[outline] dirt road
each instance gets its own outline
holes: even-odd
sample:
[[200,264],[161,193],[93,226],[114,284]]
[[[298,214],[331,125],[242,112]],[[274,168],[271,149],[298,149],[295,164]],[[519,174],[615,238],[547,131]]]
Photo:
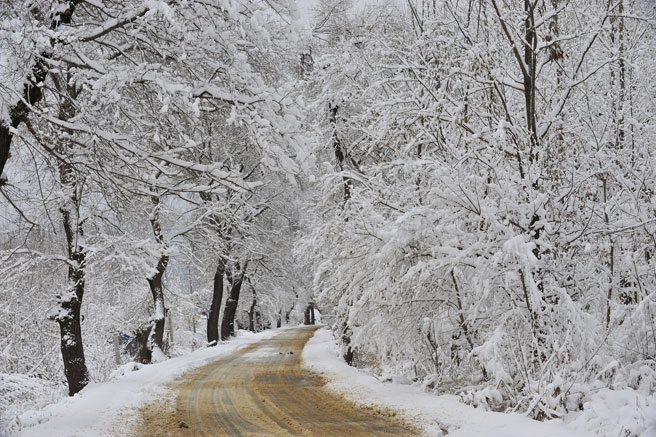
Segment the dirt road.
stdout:
[[137,435],[152,436],[284,436],[291,435],[314,436],[399,436],[418,435],[417,431],[390,412],[373,408],[360,407],[326,390],[322,378],[301,367],[301,350],[317,328],[309,327],[285,331],[270,339],[261,341],[224,358],[188,374],[174,387],[178,397],[169,405],[154,404],[141,410],[141,420]]

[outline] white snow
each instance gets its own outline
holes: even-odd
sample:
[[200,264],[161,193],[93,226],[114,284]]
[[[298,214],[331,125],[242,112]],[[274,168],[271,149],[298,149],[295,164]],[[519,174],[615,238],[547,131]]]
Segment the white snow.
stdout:
[[[656,397],[652,394],[639,395],[629,390],[599,390],[585,406],[585,411],[565,424],[561,421],[538,422],[517,414],[507,414],[483,411],[464,404],[455,396],[444,395],[438,396],[423,392],[421,388],[402,378],[397,378],[391,383],[384,383],[364,371],[346,365],[340,357],[340,352],[330,330],[321,327],[307,344],[302,355],[304,365],[328,378],[327,388],[361,404],[374,404],[403,412],[411,420],[424,429],[427,436],[440,436],[446,430],[451,437],[524,437],[582,437],[627,435],[626,431],[641,437],[656,437]],[[260,340],[270,338],[288,327],[254,334],[241,330],[237,338],[215,347],[201,349],[186,355],[148,366],[132,363],[121,366],[112,375],[109,382],[89,385],[77,395],[49,405],[42,410],[25,412],[18,417],[21,436],[95,437],[112,435],[119,420],[125,421],[135,409],[170,393],[167,385],[186,372],[227,355]],[[250,358],[255,361],[280,353],[274,348],[264,348]]]
[[[561,421],[537,422],[517,414],[505,414],[482,411],[463,404],[454,396],[436,396],[422,392],[420,387],[408,385],[408,381],[397,381],[402,383],[383,383],[365,372],[346,365],[339,357],[339,350],[329,330],[323,328],[317,332],[304,351],[303,358],[307,366],[321,373],[330,380],[328,387],[359,403],[374,403],[405,412],[426,429],[429,435],[439,434],[439,427],[449,430],[449,436],[592,436],[625,436],[656,437],[656,396],[645,388],[644,393],[633,390],[613,390],[606,388],[597,389],[586,397],[584,411],[571,413],[566,417],[567,425]],[[615,365],[610,362],[607,367]]]
[[[113,435],[112,428],[116,423],[119,413],[128,414],[141,406],[167,394],[168,390],[166,386],[184,373],[227,355],[260,340],[272,337],[282,330],[276,329],[255,334],[245,331],[239,331],[238,336],[228,342],[214,347],[204,348],[183,356],[170,359],[160,363],[145,366],[134,363],[125,364],[113,373],[111,381],[104,383],[90,384],[74,397],[66,398],[39,411],[28,411],[18,417],[22,431],[20,435],[26,437],[41,437],[46,436],[69,437],[77,436],[94,437]],[[121,420],[126,420],[122,415]]]
[[656,437],[656,395],[640,393],[634,390],[613,390],[605,388],[587,396],[591,399],[584,403],[584,411],[568,425],[573,428],[583,430],[594,430],[598,435],[609,436],[622,436],[629,435],[645,437]]
[[[2,41],[0,41],[0,118],[0,122],[4,122],[8,125],[10,109],[18,100],[22,86],[22,82],[16,81],[15,76],[11,70],[11,60],[9,55],[5,53],[6,49],[2,46]],[[0,179],[5,177],[4,172],[0,177]]]
[[275,348],[271,347],[263,347],[255,350],[249,353],[248,356],[244,357],[244,361],[249,362],[266,362],[272,357],[279,355],[279,351]]
[[425,434],[431,436],[442,436],[442,429],[447,430],[449,436],[458,437],[526,437],[582,437],[595,435],[585,431],[572,429],[560,421],[539,422],[517,414],[508,414],[483,411],[461,403],[457,397],[445,395],[439,396],[423,392],[420,387],[391,383],[383,383],[369,374],[347,365],[339,356],[339,349],[334,340],[331,331],[321,327],[307,344],[302,355],[305,366],[321,374],[329,380],[327,387],[353,401],[363,404],[374,404],[403,412],[425,430]]

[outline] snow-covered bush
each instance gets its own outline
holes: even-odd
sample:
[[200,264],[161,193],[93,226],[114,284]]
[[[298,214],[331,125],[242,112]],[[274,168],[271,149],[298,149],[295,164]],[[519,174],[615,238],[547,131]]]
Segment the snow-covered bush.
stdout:
[[0,429],[4,435],[8,435],[20,429],[21,425],[17,417],[27,409],[35,409],[42,408],[46,405],[55,402],[64,394],[64,390],[62,386],[45,379],[28,376],[17,373],[8,374],[6,373],[0,373],[0,396],[4,406],[0,410]]
[[653,21],[618,17],[618,10],[648,16],[652,9],[639,2],[569,4],[481,1],[475,14],[471,3],[443,1],[440,7],[423,9],[425,16],[412,15],[415,28],[400,32],[390,17],[369,28],[368,38],[354,40],[349,32],[317,61],[316,118],[335,157],[336,171],[326,169],[318,186],[323,196],[314,204],[314,228],[299,248],[315,265],[315,290],[324,305],[336,305],[336,329],[345,349],[358,356],[375,355],[384,369],[425,380],[428,388],[462,393],[463,399],[486,408],[517,411],[544,420],[583,408],[589,388],[596,383],[615,388],[651,386],[648,370],[640,365],[654,360],[654,211],[652,186],[656,181],[652,150],[656,135],[647,108],[656,95],[648,70],[656,48]]

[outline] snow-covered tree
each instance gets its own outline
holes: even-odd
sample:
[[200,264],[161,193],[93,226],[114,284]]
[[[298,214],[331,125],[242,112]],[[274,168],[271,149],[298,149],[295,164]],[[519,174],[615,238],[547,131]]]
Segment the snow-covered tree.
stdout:
[[[339,144],[341,153],[335,153],[336,172],[326,172],[320,185],[323,195],[315,210],[315,227],[301,250],[315,261],[315,285],[321,301],[335,304],[345,350],[357,349],[356,361],[372,354],[385,364],[435,386],[478,386],[482,391],[462,394],[473,403],[519,409],[539,418],[557,416],[578,402],[573,385],[594,380],[604,356],[616,356],[615,340],[625,341],[625,321],[640,317],[640,332],[650,330],[644,307],[649,305],[647,279],[638,272],[652,263],[645,251],[652,219],[637,212],[649,210],[650,196],[641,194],[651,179],[650,149],[653,139],[649,117],[637,109],[648,103],[627,102],[630,89],[653,96],[647,69],[654,35],[647,6],[641,2],[567,4],[563,2],[430,2],[422,8],[412,1],[406,27],[381,24],[356,43],[346,37],[342,46],[325,56],[325,66],[315,74],[321,83],[344,74],[333,89],[325,87],[317,99],[330,102],[341,94],[349,108],[323,125],[325,146]],[[644,359],[648,354],[627,359],[625,374]],[[632,119],[633,132],[628,135],[626,119]]]
[[[81,311],[90,254],[99,250],[92,242],[110,240],[95,223],[104,221],[130,241],[155,240],[147,260],[137,251],[127,251],[123,259],[139,268],[150,262],[142,278],[148,283],[153,299],[153,306],[147,351],[163,347],[164,315],[164,275],[175,251],[171,240],[187,231],[181,221],[186,207],[172,203],[176,197],[187,203],[200,200],[199,193],[216,194],[231,190],[249,192],[259,184],[249,184],[232,161],[234,149],[208,160],[204,154],[212,137],[206,128],[217,122],[228,132],[231,125],[240,126],[249,147],[257,149],[261,165],[293,175],[308,163],[300,133],[301,113],[282,80],[287,62],[271,63],[294,40],[288,4],[249,2],[187,2],[183,5],[125,0],[98,4],[78,1],[32,2],[28,12],[16,4],[15,18],[3,19],[3,73],[14,79],[3,92],[2,151],[3,185],[31,195],[44,187],[17,183],[28,168],[11,169],[9,154],[36,153],[35,165],[50,165],[52,170],[46,188],[57,193],[42,200],[55,202],[60,213],[67,255],[63,258],[50,246],[44,259],[61,259],[69,268],[67,284],[59,295],[62,352],[71,395],[80,390],[88,381],[81,331]],[[10,192],[7,200],[25,220],[23,201],[14,201]],[[149,233],[130,221],[144,218],[151,224]],[[7,257],[21,256],[13,247],[7,247]],[[107,205],[108,215],[99,215],[97,207]],[[219,114],[200,123],[201,114]],[[26,247],[25,256],[34,256],[33,247]],[[20,59],[17,69],[6,62]]]

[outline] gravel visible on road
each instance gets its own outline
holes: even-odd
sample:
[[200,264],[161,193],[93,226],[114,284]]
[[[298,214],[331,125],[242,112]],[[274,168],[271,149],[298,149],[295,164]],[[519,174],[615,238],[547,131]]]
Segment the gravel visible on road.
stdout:
[[323,378],[301,367],[301,352],[316,328],[307,327],[285,331],[273,338],[260,341],[229,356],[191,372],[173,387],[174,398],[162,400],[141,409],[139,424],[135,434],[141,436],[286,436],[290,435],[309,436],[408,436],[421,434],[392,411],[371,407],[358,406],[325,389]]

